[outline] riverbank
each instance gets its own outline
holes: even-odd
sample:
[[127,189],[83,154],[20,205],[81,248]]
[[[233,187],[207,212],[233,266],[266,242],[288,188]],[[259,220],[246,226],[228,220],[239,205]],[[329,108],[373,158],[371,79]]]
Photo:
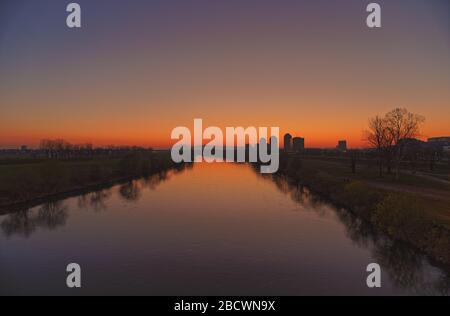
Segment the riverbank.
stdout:
[[377,178],[376,171],[369,170],[366,166],[361,165],[356,168],[356,173],[352,172],[350,164],[334,163],[317,159],[309,159],[293,154],[281,154],[280,159],[280,168],[276,176],[285,176],[290,182],[307,187],[313,192],[318,194],[336,205],[347,209],[372,224],[377,229],[394,239],[408,242],[427,254],[435,260],[445,264],[450,264],[450,206],[449,199],[450,188],[444,184],[432,181],[428,182],[412,175],[405,176],[398,183],[390,177]]
[[140,177],[148,176],[176,168],[182,168],[182,165],[173,163],[168,152],[155,152],[146,151],[129,153],[120,157],[98,157],[90,159],[81,159],[61,160],[51,159],[29,160],[9,160],[0,162],[0,211],[19,205],[28,204],[59,196],[64,196],[118,183]]

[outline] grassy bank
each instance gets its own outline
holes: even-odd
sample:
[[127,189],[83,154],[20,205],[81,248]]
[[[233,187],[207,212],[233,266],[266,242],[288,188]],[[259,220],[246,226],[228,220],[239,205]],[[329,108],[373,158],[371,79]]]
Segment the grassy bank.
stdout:
[[61,160],[50,159],[32,160],[9,160],[0,162],[0,208],[20,203],[24,203],[43,198],[105,184],[109,184],[138,177],[151,175],[181,166],[173,163],[168,152],[144,152],[129,153],[121,157],[100,157],[89,159]]
[[350,164],[338,163],[332,163],[315,159],[305,159],[299,156],[282,154],[280,158],[280,168],[278,174],[284,176],[291,182],[308,187],[312,191],[331,201],[338,206],[346,208],[372,224],[377,229],[394,239],[408,242],[426,253],[436,260],[446,264],[450,264],[450,204],[448,200],[450,196],[450,188],[442,183],[430,181],[411,175],[406,175],[397,183],[390,175],[383,178],[376,177],[376,171],[360,165],[356,173],[351,172]]

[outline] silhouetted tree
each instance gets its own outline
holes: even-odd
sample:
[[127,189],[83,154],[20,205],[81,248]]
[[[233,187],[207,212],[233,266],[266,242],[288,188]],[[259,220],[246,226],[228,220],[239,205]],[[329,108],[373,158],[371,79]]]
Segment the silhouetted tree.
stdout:
[[369,129],[366,133],[366,139],[371,146],[376,149],[378,158],[379,172],[380,178],[383,173],[383,160],[387,158],[389,154],[390,148],[392,144],[392,139],[388,133],[387,122],[386,118],[382,118],[378,116],[369,119]]
[[415,114],[411,113],[405,109],[397,108],[387,114],[386,115],[386,126],[389,137],[391,137],[394,148],[394,157],[396,172],[396,177],[398,180],[400,173],[400,165],[402,158],[404,148],[406,144],[405,140],[413,138],[418,136],[420,131],[420,125],[425,121],[425,117]]
[[397,108],[386,114],[384,118],[377,116],[373,118],[369,119],[369,129],[366,133],[366,138],[369,144],[377,150],[380,177],[382,176],[383,170],[383,161],[385,161],[389,174],[391,170],[392,161],[395,161],[396,174],[396,178],[399,179],[400,169],[400,164],[404,154],[404,149],[408,144],[408,140],[418,136],[420,131],[420,125],[426,120],[422,116],[411,113],[405,109]]

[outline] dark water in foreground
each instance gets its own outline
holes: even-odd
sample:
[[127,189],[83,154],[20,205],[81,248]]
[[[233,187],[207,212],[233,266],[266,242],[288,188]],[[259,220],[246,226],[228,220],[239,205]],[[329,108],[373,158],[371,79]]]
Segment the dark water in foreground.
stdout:
[[[198,163],[193,169],[137,181],[105,190],[47,204],[0,217],[0,294],[135,294],[158,295],[254,295],[355,294],[359,295],[404,294],[445,294],[450,286],[450,275],[439,268],[431,266],[421,255],[409,247],[397,244],[375,234],[366,226],[346,212],[316,200],[309,194],[278,179],[264,178],[245,165],[221,164],[207,165]],[[80,263],[82,270],[82,289],[66,289],[66,265],[72,262]],[[366,287],[366,266],[372,262],[380,263],[382,270],[382,289],[370,289]]]

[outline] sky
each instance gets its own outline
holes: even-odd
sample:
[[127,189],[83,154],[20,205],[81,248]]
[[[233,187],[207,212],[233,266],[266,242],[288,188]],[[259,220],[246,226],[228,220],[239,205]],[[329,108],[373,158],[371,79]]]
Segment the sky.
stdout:
[[171,130],[180,125],[193,129],[194,118],[202,118],[204,126],[269,126],[277,126],[284,133],[305,137],[307,147],[334,147],[339,139],[346,139],[351,147],[365,147],[363,137],[369,117],[383,114],[396,107],[404,107],[427,118],[422,130],[422,138],[450,135],[450,0],[412,0],[378,1],[382,8],[382,29],[369,29],[366,25],[366,5],[372,1],[349,0],[79,0],[82,10],[82,29],[69,29],[66,25],[66,6],[71,1],[51,0],[0,0],[0,148],[12,148],[22,145],[37,146],[43,138],[63,138],[72,143],[92,142],[96,145],[135,145],[165,148],[174,143],[170,138]]

